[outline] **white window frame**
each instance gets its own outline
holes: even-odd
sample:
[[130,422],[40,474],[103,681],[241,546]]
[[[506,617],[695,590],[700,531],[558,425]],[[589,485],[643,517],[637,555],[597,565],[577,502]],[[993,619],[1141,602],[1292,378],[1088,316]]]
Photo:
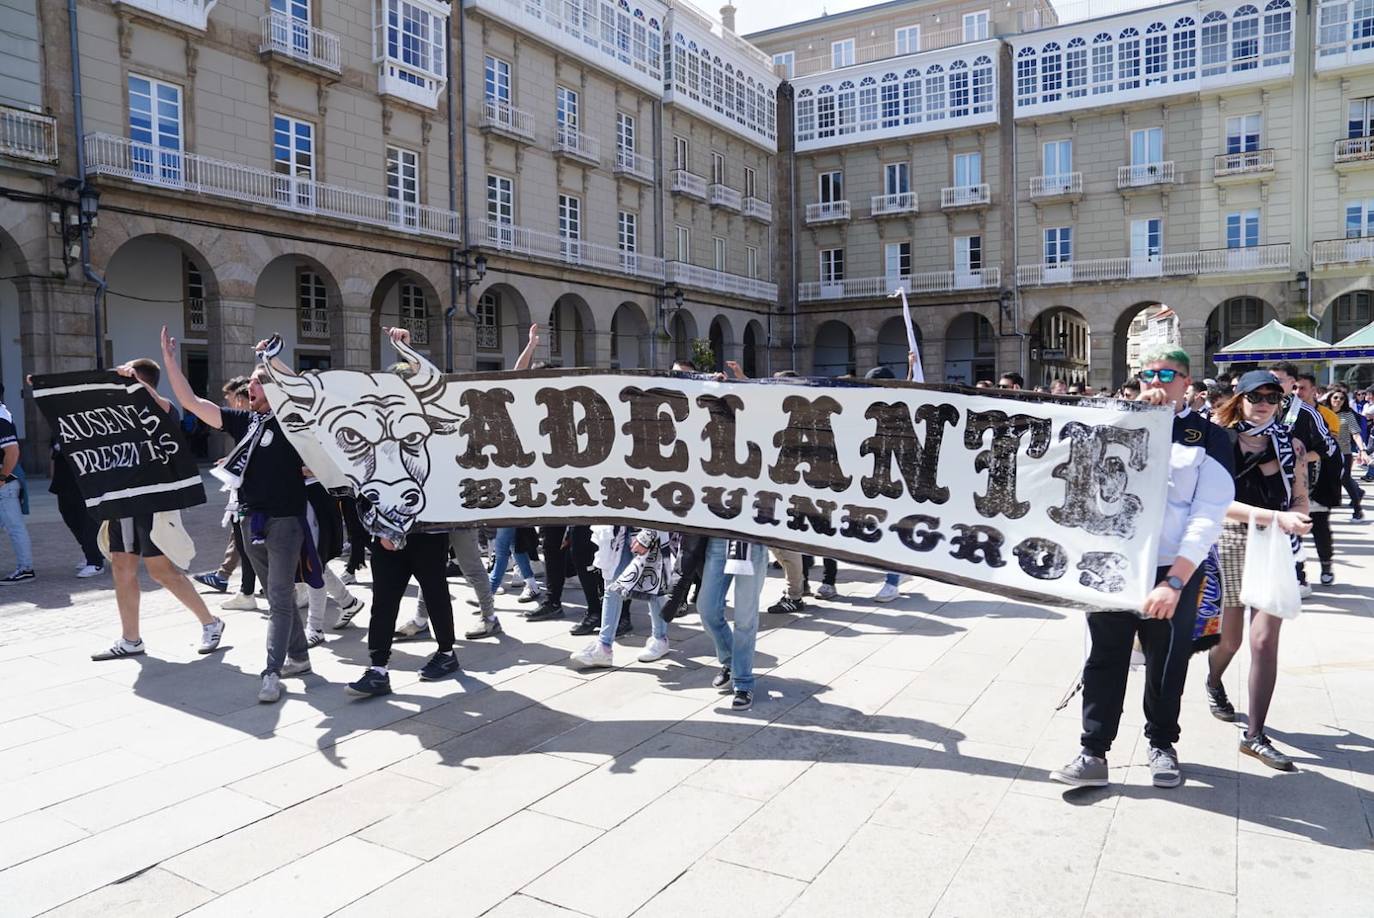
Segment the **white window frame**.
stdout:
[[795,51],[788,51],[773,54],[773,64],[775,71],[781,67],[783,71],[780,75],[783,79],[790,80],[794,78],[795,72]]
[[912,242],[906,241],[884,243],[884,276],[889,282],[910,276],[912,272]]
[[1071,174],[1073,170],[1073,142],[1071,138],[1047,141],[1042,144],[1042,162],[1043,176],[1047,179],[1051,177],[1065,177]]
[[1244,210],[1227,213],[1225,220],[1225,240],[1227,249],[1239,249],[1257,247],[1260,243],[1262,228],[1261,224],[1262,216],[1259,208],[1248,208]]
[[[314,208],[315,164],[317,160],[316,125],[310,121],[274,112],[272,125],[273,179],[274,194],[280,204],[298,209],[309,210]],[[301,145],[303,135],[309,150],[304,150]],[[281,142],[284,133],[287,142]]]
[[1258,111],[1225,118],[1225,152],[1229,154],[1255,152],[1262,147],[1262,115]]
[[420,196],[420,159],[418,151],[387,144],[385,151],[386,161],[386,183],[390,222],[414,228],[418,223]]
[[500,352],[501,348],[500,303],[499,294],[489,291],[483,293],[478,299],[475,311],[475,341],[477,350]]
[[622,270],[633,273],[638,271],[638,233],[637,214],[629,211],[619,211],[617,227],[617,244],[620,255]]
[[[1138,166],[1156,164],[1164,161],[1164,135],[1162,126],[1155,126],[1145,128],[1133,129],[1130,134],[1130,149],[1131,165]],[[1146,158],[1141,159],[1137,158],[1138,153]]]
[[1357,238],[1374,237],[1374,197],[1367,200],[1347,201],[1344,208],[1344,232],[1345,238]]
[[883,164],[883,195],[892,196],[909,193],[911,189],[910,166],[908,162],[903,161]]
[[579,261],[581,256],[582,200],[577,196],[560,193],[558,197],[558,230],[562,258],[572,261]]
[[690,144],[689,139],[674,135],[674,169],[690,172]]
[[381,45],[375,49],[376,58],[394,67],[394,75],[403,82],[421,89],[434,88],[428,84],[446,79],[445,38],[449,19],[427,3],[416,3],[409,0],[378,0],[379,26],[375,40]]
[[714,150],[711,153],[711,175],[710,182],[713,184],[720,184],[722,185],[726,183],[726,168],[724,155]]
[[630,154],[631,159],[635,155],[636,147],[636,132],[637,126],[635,116],[621,111],[617,111],[616,135],[617,151]]
[[512,69],[510,63],[502,58],[492,55],[484,55],[484,100],[510,105],[513,98]]
[[917,24],[897,27],[894,30],[894,54],[899,55],[918,53],[921,49],[921,26]]
[[973,187],[982,184],[982,154],[980,150],[953,154],[953,186],[958,187]]
[[1072,262],[1073,229],[1070,225],[1061,227],[1046,227],[1043,232],[1043,260],[1045,265],[1063,265]]
[[954,237],[954,263],[956,278],[956,284],[958,276],[970,277],[982,271],[984,266],[984,258],[983,239],[981,233]]
[[1133,275],[1139,276],[1156,275],[1162,270],[1164,219],[1158,215],[1130,220],[1129,237],[1131,268]]
[[831,42],[831,70],[855,65],[855,38],[848,38]]
[[[183,181],[185,132],[183,90],[179,85],[136,73],[129,73],[126,79],[126,90],[128,94],[128,120],[130,140],[139,145],[131,148],[132,169],[137,180],[179,186]],[[135,86],[135,81],[147,86],[146,94]],[[135,121],[136,112],[146,120],[146,124]],[[174,105],[174,111],[168,114],[166,104]]]
[[573,132],[580,132],[580,97],[578,91],[562,85],[556,85],[556,123],[560,129],[564,129]]
[[985,40],[989,37],[990,23],[990,10],[977,11],[963,14],[962,21],[963,39],[965,43]]
[[839,283],[845,279],[844,248],[832,248],[830,249],[820,249],[818,255],[820,284],[825,285]]
[[722,273],[727,273],[727,260],[728,254],[726,238],[721,236],[713,236],[713,269]]
[[677,261],[689,264],[691,263],[691,231],[690,227],[678,225],[676,228],[676,247]]
[[746,275],[751,278],[759,278],[759,249],[754,246],[745,246],[746,262]]
[[817,199],[819,203],[834,203],[845,200],[843,187],[844,183],[844,175],[842,170],[834,170],[819,173],[817,177],[818,185],[818,195]]
[[[1374,136],[1374,96],[1349,100],[1347,107],[1346,126],[1346,137],[1350,139]],[[1353,132],[1357,124],[1359,133]]]
[[747,166],[743,168],[743,196],[746,198],[758,198],[757,175],[755,169]]

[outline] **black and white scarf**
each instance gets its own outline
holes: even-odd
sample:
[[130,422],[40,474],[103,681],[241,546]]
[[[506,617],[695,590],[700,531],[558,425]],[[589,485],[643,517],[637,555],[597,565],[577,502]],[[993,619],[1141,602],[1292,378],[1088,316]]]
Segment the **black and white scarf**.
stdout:
[[273,415],[267,414],[255,414],[245,435],[231,450],[222,464],[211,468],[211,473],[234,492],[242,486],[242,480],[253,452],[267,427],[267,421]]
[[1291,505],[1293,494],[1292,490],[1296,467],[1296,456],[1289,428],[1272,417],[1267,423],[1258,426],[1242,419],[1235,428],[1242,434],[1255,437],[1267,434],[1280,467],[1282,481],[1286,495],[1281,509],[1286,510]]

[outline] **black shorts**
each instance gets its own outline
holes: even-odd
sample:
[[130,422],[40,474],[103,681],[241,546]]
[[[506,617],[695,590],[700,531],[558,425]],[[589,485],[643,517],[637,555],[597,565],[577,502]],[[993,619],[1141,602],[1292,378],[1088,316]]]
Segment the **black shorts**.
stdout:
[[154,543],[151,536],[152,518],[151,514],[110,521],[108,529],[109,541],[109,549],[111,553],[120,552],[137,555],[144,558],[159,557],[164,554]]

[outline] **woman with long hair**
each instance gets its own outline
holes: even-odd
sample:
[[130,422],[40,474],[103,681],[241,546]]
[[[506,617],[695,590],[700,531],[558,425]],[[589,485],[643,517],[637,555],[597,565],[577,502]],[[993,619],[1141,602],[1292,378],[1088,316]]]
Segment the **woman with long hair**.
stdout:
[[[1258,369],[1242,375],[1231,397],[1220,405],[1214,419],[1232,434],[1236,496],[1228,512],[1219,543],[1222,564],[1223,609],[1220,642],[1209,652],[1209,673],[1206,686],[1211,712],[1220,720],[1233,722],[1237,716],[1222,684],[1222,678],[1243,640],[1245,607],[1240,599],[1249,522],[1252,513],[1260,527],[1277,526],[1290,536],[1306,534],[1311,528],[1306,476],[1299,454],[1301,447],[1277,417],[1284,395],[1277,376]],[[1251,667],[1248,682],[1248,726],[1240,742],[1240,750],[1277,770],[1293,770],[1292,760],[1274,747],[1263,730],[1276,682],[1279,631],[1283,620],[1260,609],[1250,609]]]
[[1336,436],[1342,452],[1344,461],[1341,483],[1350,499],[1352,508],[1352,520],[1363,520],[1362,501],[1365,491],[1354,481],[1352,473],[1354,461],[1357,457],[1363,464],[1368,464],[1368,444],[1361,432],[1360,420],[1351,404],[1348,393],[1342,388],[1337,388],[1329,392],[1325,400],[1327,406],[1338,420],[1339,426]]

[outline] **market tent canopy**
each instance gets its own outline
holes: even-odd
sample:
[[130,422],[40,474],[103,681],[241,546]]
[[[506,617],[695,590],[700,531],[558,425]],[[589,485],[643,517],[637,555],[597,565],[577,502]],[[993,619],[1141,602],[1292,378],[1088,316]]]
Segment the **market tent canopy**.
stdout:
[[1330,346],[1329,360],[1344,361],[1374,359],[1374,323],[1372,323]]
[[1217,364],[1244,362],[1265,362],[1327,360],[1331,358],[1332,345],[1272,319],[1269,323],[1223,349],[1213,356],[1213,362]]

